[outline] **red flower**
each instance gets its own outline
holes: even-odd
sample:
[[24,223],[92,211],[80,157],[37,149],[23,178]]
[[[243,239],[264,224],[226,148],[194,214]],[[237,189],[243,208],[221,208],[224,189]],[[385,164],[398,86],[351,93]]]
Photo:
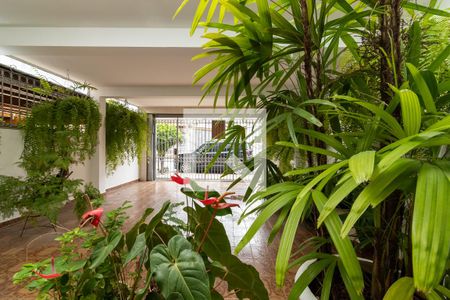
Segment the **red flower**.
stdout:
[[90,220],[90,223],[95,227],[97,227],[100,222],[101,217],[104,211],[104,209],[102,208],[97,208],[97,209],[89,211],[82,215],[82,220],[85,222],[89,220]]
[[175,175],[171,176],[171,180],[181,185],[184,185],[189,184],[190,180],[189,178],[182,178],[177,172]]
[[208,192],[206,189],[204,199],[199,201],[206,206],[211,206],[213,209],[218,210],[226,209],[227,208],[239,206],[239,204],[235,204],[223,202],[220,202],[228,195],[234,194],[234,192],[227,192],[223,194],[218,198],[214,197],[208,198]]
[[237,207],[235,206],[239,207],[239,204],[231,203],[219,202],[221,203],[215,203],[210,206],[214,208],[214,209],[219,210],[228,208],[233,207]]
[[200,202],[206,206],[207,206],[211,205],[220,201],[217,197],[212,197],[208,198],[208,190],[206,190],[204,195],[204,199],[202,200],[199,199]]
[[62,274],[58,273],[55,272],[55,268],[54,257],[52,257],[51,260],[51,266],[52,274],[48,274],[48,275],[40,273],[41,272],[34,271],[34,273],[40,277],[46,279],[53,279],[62,276]]

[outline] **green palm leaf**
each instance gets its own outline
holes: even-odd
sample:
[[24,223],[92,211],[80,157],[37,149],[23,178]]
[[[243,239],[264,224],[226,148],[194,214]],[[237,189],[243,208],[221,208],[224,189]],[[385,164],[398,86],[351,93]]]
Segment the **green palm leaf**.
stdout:
[[419,132],[421,125],[422,121],[421,117],[422,111],[420,105],[419,99],[415,93],[409,90],[400,90],[398,93],[400,99],[402,120],[403,122],[403,127],[407,136],[415,135]]
[[427,85],[425,80],[418,69],[413,65],[409,63],[406,63],[407,67],[412,76],[413,79],[418,89],[418,91],[422,97],[422,99],[426,108],[428,112],[435,113],[437,112],[433,97]]
[[346,181],[341,184],[330,196],[328,200],[325,204],[319,216],[317,226],[320,227],[329,214],[333,212],[339,203],[343,200],[353,191],[360,185],[356,182],[353,177],[349,177]]
[[366,182],[370,179],[372,175],[374,170],[375,161],[375,157],[376,151],[365,151],[357,154],[353,156],[349,159],[349,168],[354,179],[357,184],[360,184]]
[[285,278],[285,274],[288,268],[288,263],[295,235],[301,218],[307,205],[311,190],[319,183],[322,185],[329,181],[331,176],[332,176],[349,162],[346,160],[341,162],[334,164],[310,181],[298,194],[285,225],[285,227],[281,238],[276,260],[276,279],[277,285],[281,286],[284,282]]
[[402,184],[403,182],[397,179],[410,171],[417,168],[420,162],[408,159],[399,159],[388,168],[382,172],[378,173],[376,177],[366,186],[353,203],[351,210],[345,221],[341,231],[341,237],[346,237],[351,229],[370,205],[376,206],[381,202]]
[[[354,249],[349,237],[341,237],[340,232],[342,227],[342,223],[338,215],[335,211],[329,214],[328,218],[324,220],[325,225],[329,233],[335,247],[339,255],[340,259],[353,286],[360,296],[364,287],[364,283],[362,271]],[[324,194],[318,191],[313,191],[312,196],[315,204],[320,213],[322,211],[327,200]]]
[[398,279],[389,289],[386,294],[383,298],[383,300],[411,300],[413,297],[415,291],[413,278],[409,277],[403,277],[399,279]]
[[412,243],[412,256],[414,279],[414,283],[416,288],[425,293],[429,292],[439,284],[446,266],[449,254],[450,244],[450,212],[449,208],[450,204],[450,183],[447,177],[439,167],[426,163],[421,168],[418,176],[414,206],[411,237]]

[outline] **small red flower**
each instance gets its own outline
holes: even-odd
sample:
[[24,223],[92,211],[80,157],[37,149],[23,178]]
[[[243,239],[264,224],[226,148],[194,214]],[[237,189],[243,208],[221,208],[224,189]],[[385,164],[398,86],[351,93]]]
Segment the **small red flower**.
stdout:
[[239,207],[239,204],[231,203],[219,202],[221,203],[215,203],[210,206],[214,208],[214,209],[219,210],[228,208],[233,207],[237,207],[235,206]]
[[181,177],[178,173],[175,173],[175,175],[171,176],[171,180],[181,185],[185,185],[190,183],[190,179],[189,178],[185,178]]
[[62,274],[58,273],[55,272],[55,266],[54,257],[52,257],[51,262],[51,266],[52,274],[43,274],[39,272],[35,271],[34,272],[35,274],[44,279],[53,279],[62,276]]
[[208,190],[206,190],[204,195],[204,199],[202,200],[199,199],[200,202],[206,206],[207,206],[211,205],[220,201],[218,198],[214,197],[208,197]]
[[97,208],[97,209],[89,211],[82,215],[82,220],[85,222],[89,220],[90,220],[90,223],[95,227],[97,227],[100,222],[101,217],[104,211],[104,209],[102,208]]
[[211,206],[213,209],[218,210],[226,209],[226,208],[239,206],[239,204],[235,204],[223,202],[220,202],[228,195],[234,194],[234,192],[227,192],[221,195],[219,198],[213,197],[208,198],[208,192],[206,189],[204,199],[199,201],[206,206]]

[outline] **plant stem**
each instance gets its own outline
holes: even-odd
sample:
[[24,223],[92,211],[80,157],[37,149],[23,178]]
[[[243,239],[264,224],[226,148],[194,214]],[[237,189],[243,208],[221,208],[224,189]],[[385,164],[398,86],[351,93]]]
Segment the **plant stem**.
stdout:
[[[189,215],[190,214],[186,213],[187,218],[186,227],[187,225],[186,232],[186,238],[188,237],[190,229],[190,220]],[[186,194],[185,196],[185,200],[186,208],[190,207],[189,206],[188,198]],[[184,186],[186,189],[186,184]]]
[[211,226],[212,226],[212,223],[215,218],[217,211],[217,209],[214,209],[213,214],[212,212],[211,218],[207,227],[205,231],[199,246],[197,250],[197,252],[200,252],[205,241]]

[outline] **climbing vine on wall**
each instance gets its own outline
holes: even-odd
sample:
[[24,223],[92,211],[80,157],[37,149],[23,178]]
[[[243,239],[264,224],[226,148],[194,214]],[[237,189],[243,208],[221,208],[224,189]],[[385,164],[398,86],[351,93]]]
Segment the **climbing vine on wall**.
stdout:
[[136,157],[140,160],[147,146],[147,128],[148,130],[146,114],[141,112],[129,109],[126,105],[113,100],[108,100],[106,108],[106,119],[105,123],[106,133],[106,148],[107,170],[110,174],[120,165]]

